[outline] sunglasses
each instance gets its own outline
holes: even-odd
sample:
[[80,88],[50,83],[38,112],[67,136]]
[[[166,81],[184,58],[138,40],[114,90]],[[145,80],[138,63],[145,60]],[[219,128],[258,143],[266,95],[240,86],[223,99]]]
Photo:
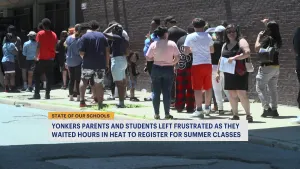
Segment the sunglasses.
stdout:
[[230,31],[226,31],[227,34],[236,33],[236,31],[232,31],[234,30]]

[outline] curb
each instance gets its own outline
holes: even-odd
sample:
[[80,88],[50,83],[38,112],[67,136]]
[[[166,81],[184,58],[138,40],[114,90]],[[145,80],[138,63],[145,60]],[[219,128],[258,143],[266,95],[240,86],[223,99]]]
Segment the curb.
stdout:
[[55,111],[83,111],[78,109],[64,106],[59,106],[55,105],[55,106],[47,104],[39,103],[32,103],[25,101],[20,100],[16,100],[0,98],[0,103],[10,105],[19,106],[21,105],[28,108],[32,108],[44,110]]
[[254,144],[262,145],[270,147],[282,149],[287,150],[293,151],[300,152],[300,145],[298,144],[291,143],[284,141],[277,140],[265,138],[255,136],[251,135],[249,135],[249,141],[247,142]]

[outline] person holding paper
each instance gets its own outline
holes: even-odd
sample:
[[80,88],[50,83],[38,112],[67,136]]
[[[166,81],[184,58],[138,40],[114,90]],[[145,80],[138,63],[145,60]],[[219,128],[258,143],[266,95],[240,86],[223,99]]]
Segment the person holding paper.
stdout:
[[[222,58],[228,58],[228,64],[235,62],[236,63],[235,70],[234,74],[224,72],[225,84],[225,90],[229,91],[230,98],[230,102],[232,109],[233,115],[232,120],[239,120],[238,111],[238,104],[239,98],[246,113],[246,119],[249,122],[253,122],[253,118],[250,113],[250,104],[249,99],[247,94],[248,86],[248,73],[246,69],[245,62],[246,58],[250,57],[250,50],[248,42],[243,38],[240,37],[237,27],[231,24],[227,26],[226,31],[225,39],[225,43],[222,48],[222,56],[220,62]],[[216,79],[218,81],[220,81],[220,64],[219,62],[218,73]]]

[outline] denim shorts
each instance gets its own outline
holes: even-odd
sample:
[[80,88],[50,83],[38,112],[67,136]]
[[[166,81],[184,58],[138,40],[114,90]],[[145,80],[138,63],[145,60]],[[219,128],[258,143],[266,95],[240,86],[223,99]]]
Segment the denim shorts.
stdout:
[[115,57],[112,57],[111,60],[111,71],[113,78],[114,83],[116,81],[121,81],[127,78],[126,77],[125,71],[127,67],[127,61],[125,56],[119,56]]

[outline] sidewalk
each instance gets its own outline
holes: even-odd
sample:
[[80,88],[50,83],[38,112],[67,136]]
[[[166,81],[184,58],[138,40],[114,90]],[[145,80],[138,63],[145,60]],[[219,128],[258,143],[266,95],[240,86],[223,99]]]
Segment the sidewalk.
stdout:
[[[286,149],[300,151],[300,125],[293,122],[300,114],[299,108],[280,105],[278,111],[281,116],[277,118],[261,118],[261,105],[258,103],[251,103],[251,111],[254,119],[254,123],[249,124],[249,141],[253,143]],[[16,106],[22,105],[26,107],[30,107],[35,108],[53,111],[96,111],[96,109],[90,108],[85,108],[83,109],[79,108],[79,102],[73,101],[69,101],[67,97],[69,91],[58,89],[51,91],[51,100],[43,100],[44,91],[41,91],[42,100],[28,100],[28,98],[32,96],[33,93],[28,93],[24,92],[20,93],[0,93],[0,103],[18,105]],[[105,104],[110,105],[102,111],[112,111],[117,115],[129,117],[133,119],[138,119],[153,120],[153,113],[152,102],[144,102],[144,97],[149,96],[149,94],[145,94],[137,91],[136,94],[142,101],[138,102],[132,102],[127,99],[125,103],[130,107],[135,107],[133,108],[118,109],[113,105],[118,103],[118,99],[111,101],[105,101]],[[174,109],[170,112],[176,119],[187,120],[192,119],[188,113],[178,113]],[[221,116],[217,114],[211,114],[211,117],[207,117],[206,119],[227,119],[232,116],[228,113]],[[240,104],[239,107],[241,118],[245,118],[245,114],[242,110],[242,106]],[[230,105],[227,101],[224,105],[224,110],[230,110]],[[161,114],[163,118],[163,104],[161,101]],[[108,97],[110,92],[106,92],[105,97]],[[86,97],[91,97],[88,93]],[[90,100],[89,98],[87,103],[88,105]]]

